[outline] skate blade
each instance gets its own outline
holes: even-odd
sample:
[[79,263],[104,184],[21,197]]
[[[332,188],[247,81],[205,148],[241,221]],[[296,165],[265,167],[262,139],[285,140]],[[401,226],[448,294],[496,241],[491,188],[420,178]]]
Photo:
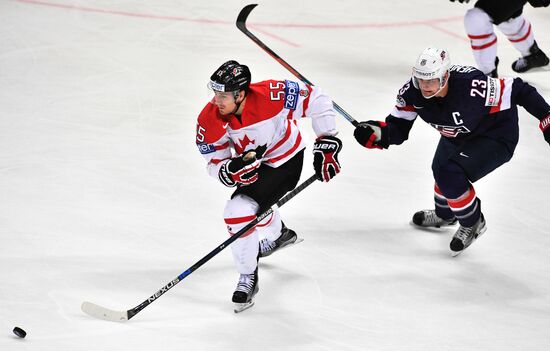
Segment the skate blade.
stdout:
[[466,247],[463,250],[459,251],[452,251],[451,249],[451,253],[452,257],[456,257],[457,256],[465,250],[470,246],[477,240],[486,232],[487,228],[487,226],[485,226],[480,232],[474,240]]
[[457,222],[449,224],[445,224],[435,227],[427,227],[418,225],[411,221],[410,220],[409,224],[416,229],[427,232],[436,233],[442,233],[446,231],[449,227],[454,227],[457,223]]
[[277,250],[275,251],[279,251],[295,245],[300,243],[304,241],[305,240],[301,238],[297,238],[293,243],[290,243],[281,247]]
[[464,251],[464,249],[460,251],[452,251],[451,249],[451,253],[452,257],[456,257],[457,256]]
[[532,68],[527,71],[521,73],[517,72],[514,72],[520,74],[530,73],[543,72],[550,71],[550,64],[546,64],[548,65]]
[[235,303],[234,312],[236,313],[240,313],[250,308],[254,305],[254,301],[249,301],[251,302],[243,303]]
[[282,250],[300,243],[304,241],[305,240],[301,238],[297,238],[297,239],[295,242],[291,243],[288,244],[278,248],[277,250],[271,252],[267,255],[259,255],[260,258],[263,258],[271,256],[273,253],[278,252]]

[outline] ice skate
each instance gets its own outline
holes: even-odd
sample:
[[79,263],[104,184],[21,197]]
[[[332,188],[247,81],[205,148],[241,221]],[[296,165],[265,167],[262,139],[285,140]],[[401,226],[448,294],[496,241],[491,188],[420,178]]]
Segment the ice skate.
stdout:
[[452,256],[456,256],[467,248],[478,238],[486,231],[486,223],[483,214],[481,214],[479,219],[475,225],[471,227],[466,227],[460,226],[453,238],[450,245]]
[[413,216],[412,221],[414,225],[421,227],[430,227],[439,228],[443,226],[447,226],[455,224],[457,220],[456,217],[449,219],[444,219],[437,216],[435,210],[424,210],[416,212]]
[[[530,70],[534,68],[548,66],[550,60],[543,51],[539,49],[537,44],[538,43],[534,42],[530,49],[530,55],[523,57],[517,60],[512,64],[512,68],[515,72],[522,73]],[[550,69],[550,67],[546,68]]]
[[234,311],[235,313],[239,313],[253,306],[254,304],[254,297],[259,290],[258,281],[258,271],[256,267],[255,273],[249,274],[241,274],[235,291],[233,294],[232,300],[235,304]]
[[290,245],[296,244],[301,242],[304,240],[297,237],[297,234],[292,230],[283,225],[280,236],[275,241],[271,241],[267,239],[262,239],[260,242],[260,250],[259,257],[266,257],[277,251]]

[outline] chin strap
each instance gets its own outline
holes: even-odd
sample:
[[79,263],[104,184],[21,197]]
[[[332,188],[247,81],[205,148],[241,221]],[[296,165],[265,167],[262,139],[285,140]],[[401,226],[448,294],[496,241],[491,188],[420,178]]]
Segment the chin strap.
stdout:
[[237,95],[239,94],[238,90],[237,92],[234,92],[234,100],[236,105],[235,109],[230,113],[232,114],[236,114],[236,113],[239,109],[243,101],[245,100],[246,96],[246,91],[245,89],[245,94],[241,102],[237,103]]
[[440,92],[444,89],[448,82],[448,79],[446,79],[444,83],[445,84],[440,85],[440,87],[435,93],[430,96],[426,97],[427,96],[422,96],[426,99],[429,99],[434,97]]
[[[430,96],[426,97],[423,95],[422,95],[425,99],[429,99],[435,96],[443,89],[444,89],[448,82],[449,75],[446,79],[445,78],[445,74],[441,79],[440,77],[440,81],[443,79],[445,79],[442,85],[440,82],[440,87],[435,93]],[[418,78],[414,76],[413,77],[412,82],[413,80],[413,86],[419,90],[420,90],[420,86],[418,82]],[[450,75],[449,71],[447,71],[447,74]]]

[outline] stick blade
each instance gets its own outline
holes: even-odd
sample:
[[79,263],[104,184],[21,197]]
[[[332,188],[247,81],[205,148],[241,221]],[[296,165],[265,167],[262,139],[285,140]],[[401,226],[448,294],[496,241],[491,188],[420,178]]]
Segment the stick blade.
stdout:
[[246,29],[246,22],[247,18],[251,12],[258,4],[249,4],[242,9],[238,16],[236,21],[236,25],[240,30],[244,32]]
[[116,322],[121,322],[128,321],[128,311],[117,311],[106,308],[90,302],[84,301],[81,306],[81,310],[85,313],[95,318],[100,319]]

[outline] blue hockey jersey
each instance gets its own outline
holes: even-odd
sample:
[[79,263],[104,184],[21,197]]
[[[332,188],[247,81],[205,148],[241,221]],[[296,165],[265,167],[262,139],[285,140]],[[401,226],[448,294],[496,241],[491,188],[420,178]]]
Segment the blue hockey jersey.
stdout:
[[400,144],[407,140],[409,132],[417,116],[433,127],[444,137],[458,143],[472,137],[483,136],[498,140],[506,144],[512,153],[518,141],[519,133],[517,105],[523,106],[528,112],[540,120],[547,116],[550,111],[550,107],[536,89],[519,78],[510,77],[498,79],[489,77],[474,67],[454,65],[450,69],[448,92],[445,97],[424,98],[420,90],[414,87],[411,79],[399,90],[395,107],[386,119],[389,133],[389,144]]

